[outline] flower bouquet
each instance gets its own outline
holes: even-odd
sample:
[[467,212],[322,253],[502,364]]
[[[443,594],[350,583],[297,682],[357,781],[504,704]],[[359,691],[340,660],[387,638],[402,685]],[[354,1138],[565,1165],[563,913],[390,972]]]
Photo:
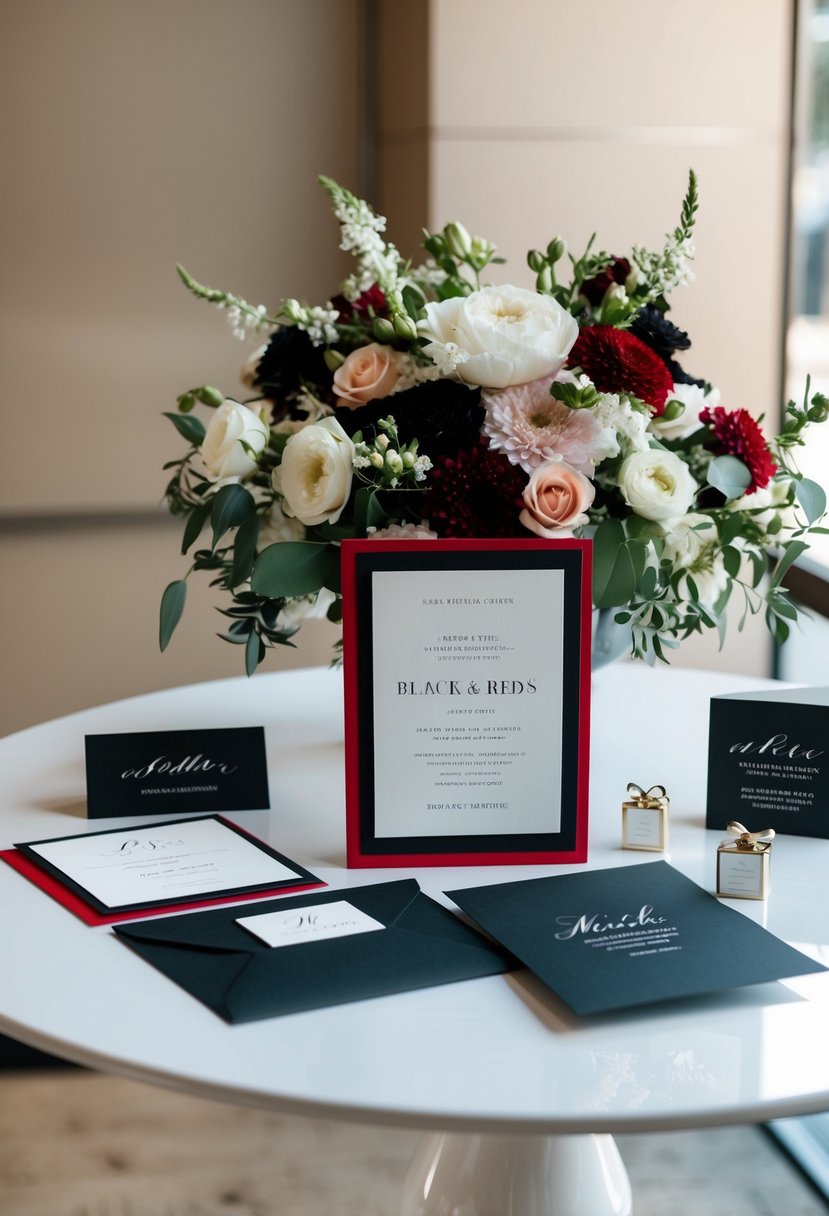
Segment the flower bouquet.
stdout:
[[[168,466],[167,504],[185,520],[182,552],[193,551],[189,572],[207,570],[225,597],[226,640],[243,647],[250,674],[273,645],[287,644],[307,617],[340,618],[339,544],[344,538],[393,537],[435,541],[448,537],[592,537],[594,604],[629,631],[631,653],[652,663],[692,633],[725,628],[727,605],[738,599],[741,617],[763,610],[775,639],[784,640],[797,613],[782,580],[823,518],[826,502],[822,487],[800,475],[792,458],[809,424],[827,419],[829,402],[820,394],[787,404],[779,435],[769,439],[747,409],[724,407],[714,386],[689,374],[678,360],[690,347],[689,337],[667,318],[669,293],[689,281],[698,185],[691,172],[678,225],[656,253],[636,245],[626,258],[595,250],[594,242],[576,259],[559,236],[527,257],[535,288],[485,284],[486,268],[501,262],[492,243],[455,223],[425,235],[423,264],[411,265],[383,235],[386,221],[338,183],[321,177],[341,228],[341,248],[354,254],[355,268],[332,300],[318,307],[287,298],[275,312],[198,283],[180,266],[179,273],[190,292],[224,310],[237,337],[266,336],[243,367],[244,401],[206,385],[182,393],[170,418],[189,449]],[[187,576],[167,586],[161,604],[160,643],[165,648],[182,614]],[[212,411],[207,426],[193,411],[198,404]]]

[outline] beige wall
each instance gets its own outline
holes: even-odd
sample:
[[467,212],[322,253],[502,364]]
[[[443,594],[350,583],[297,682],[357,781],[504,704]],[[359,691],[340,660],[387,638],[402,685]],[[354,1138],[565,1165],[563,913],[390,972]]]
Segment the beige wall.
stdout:
[[[4,589],[0,614],[6,678],[0,732],[112,697],[242,671],[240,654],[211,636],[223,626],[206,591],[195,597],[167,655],[156,652],[157,603],[162,587],[184,569],[177,557],[177,528],[158,508],[164,480],[160,465],[177,451],[174,432],[161,415],[182,389],[206,380],[238,393],[237,370],[244,353],[218,315],[186,295],[172,268],[180,259],[201,279],[271,305],[288,294],[325,299],[341,276],[335,227],[314,177],[324,170],[359,189],[362,4],[355,0],[8,0],[0,9],[0,124],[3,152],[0,386],[5,407],[0,507]],[[697,283],[676,295],[674,317],[695,339],[687,366],[720,384],[726,404],[773,412],[779,379],[791,0],[701,0],[690,8],[655,0],[511,0],[426,0],[414,6],[379,0],[376,198],[400,247],[415,253],[420,227],[458,218],[501,244],[512,280],[528,282],[523,253],[561,231],[576,249],[596,227],[601,245],[624,252],[632,241],[655,243],[674,225],[690,164],[701,176]],[[768,647],[761,627],[718,657],[710,644],[688,647],[683,660],[758,672],[767,665]],[[327,661],[333,632],[321,625],[278,661]]]
[[[674,293],[672,319],[691,334],[694,346],[682,363],[721,388],[724,405],[774,417],[779,405],[782,353],[791,37],[795,0],[698,0],[692,6],[645,0],[613,5],[604,0],[522,0],[483,4],[476,0],[432,0],[420,6],[413,32],[407,7],[381,0],[381,103],[379,109],[379,194],[391,217],[390,230],[407,252],[413,251],[422,223],[436,229],[454,218],[494,240],[509,263],[492,276],[530,286],[525,257],[528,247],[543,248],[557,232],[577,255],[595,230],[598,247],[624,254],[634,242],[656,247],[676,224],[690,166],[699,175],[701,203],[697,232],[696,283]],[[754,620],[741,637],[734,628],[721,656],[712,638],[685,646],[677,662],[761,673],[768,669],[770,649],[762,622]],[[403,48],[407,38],[425,50],[416,76]],[[420,175],[412,197],[406,169],[413,164]]]
[[[167,655],[157,653],[157,604],[164,585],[185,572],[178,550],[180,530],[159,507],[165,479],[160,466],[181,447],[162,410],[174,409],[177,393],[205,381],[239,394],[238,369],[249,348],[235,341],[221,315],[187,295],[173,269],[180,260],[201,280],[275,306],[287,294],[326,299],[342,276],[336,226],[315,176],[325,171],[359,188],[360,83],[360,0],[73,0],[6,0],[0,9],[0,107],[4,188],[0,199],[3,269],[0,279],[1,387],[4,406],[0,522],[4,577],[0,620],[5,674],[0,733],[95,702],[163,686],[244,671],[241,653],[212,636],[224,626],[207,593],[196,594]],[[305,638],[304,661],[328,661],[332,633],[320,625]]]

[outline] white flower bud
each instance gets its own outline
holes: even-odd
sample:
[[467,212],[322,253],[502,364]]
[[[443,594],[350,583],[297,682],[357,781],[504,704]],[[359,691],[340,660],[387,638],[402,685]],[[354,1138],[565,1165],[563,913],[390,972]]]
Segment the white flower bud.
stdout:
[[465,259],[472,250],[472,238],[464,226],[458,222],[452,222],[444,227],[444,236],[448,249],[453,256],[461,260]]

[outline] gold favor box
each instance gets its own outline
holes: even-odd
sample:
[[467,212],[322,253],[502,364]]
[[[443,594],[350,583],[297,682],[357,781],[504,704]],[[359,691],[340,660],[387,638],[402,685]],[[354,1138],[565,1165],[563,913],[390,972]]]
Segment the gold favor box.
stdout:
[[668,849],[670,801],[663,786],[657,784],[646,791],[633,782],[626,787],[631,799],[622,803],[622,848],[626,849],[664,852]]
[[717,882],[716,893],[718,897],[763,900],[767,899],[770,891],[770,870],[771,842],[775,834],[773,830],[750,834],[740,823],[733,821],[727,825],[730,836],[721,842],[717,851]]

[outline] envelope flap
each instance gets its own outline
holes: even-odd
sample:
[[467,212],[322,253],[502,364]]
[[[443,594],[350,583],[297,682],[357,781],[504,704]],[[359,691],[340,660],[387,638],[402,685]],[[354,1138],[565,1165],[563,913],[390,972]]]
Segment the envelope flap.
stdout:
[[186,914],[116,927],[116,932],[129,940],[174,944],[193,949],[255,953],[268,950],[267,946],[237,924],[237,919],[275,911],[345,900],[387,926],[397,923],[421,893],[415,879],[402,879],[353,889],[316,891],[298,896],[222,908],[194,914]]
[[242,929],[236,923],[236,918],[247,913],[248,905],[244,908],[222,909],[220,913],[198,913],[160,919],[136,925],[128,924],[114,927],[114,932],[131,944],[140,942],[214,953],[229,953],[249,955],[268,948]]

